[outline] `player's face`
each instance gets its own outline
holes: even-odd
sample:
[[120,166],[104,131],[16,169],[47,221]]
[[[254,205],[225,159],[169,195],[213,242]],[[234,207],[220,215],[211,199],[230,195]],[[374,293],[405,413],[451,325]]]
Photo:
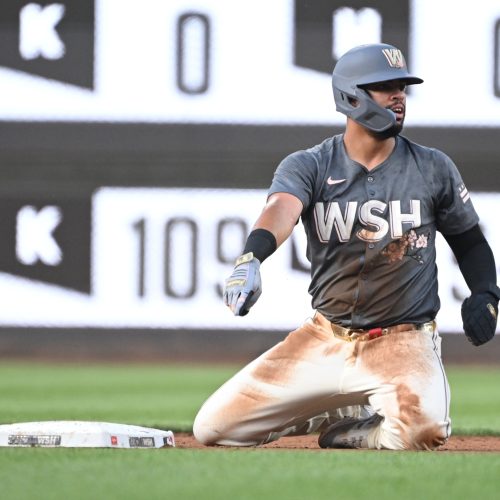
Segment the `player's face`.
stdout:
[[[365,87],[374,101],[380,106],[390,110],[396,115],[396,123],[390,130],[380,133],[387,137],[392,137],[397,135],[402,131],[404,123],[406,108],[406,84],[400,80],[393,80],[385,82],[375,83]],[[377,136],[381,134],[376,133]]]

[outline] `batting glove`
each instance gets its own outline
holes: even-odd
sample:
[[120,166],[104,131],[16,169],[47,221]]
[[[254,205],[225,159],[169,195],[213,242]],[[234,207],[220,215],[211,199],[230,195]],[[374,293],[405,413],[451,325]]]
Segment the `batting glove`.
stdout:
[[233,272],[229,278],[225,280],[225,285],[223,295],[224,302],[231,310],[235,316],[243,316],[247,314],[249,310],[256,302],[262,293],[260,273],[260,261],[254,257],[252,251],[239,257],[236,261]]
[[489,341],[494,337],[497,323],[498,309],[498,304],[500,296],[500,289],[494,285],[488,292],[474,293],[468,298],[464,300],[461,310],[464,331],[467,338],[474,346],[479,346]]

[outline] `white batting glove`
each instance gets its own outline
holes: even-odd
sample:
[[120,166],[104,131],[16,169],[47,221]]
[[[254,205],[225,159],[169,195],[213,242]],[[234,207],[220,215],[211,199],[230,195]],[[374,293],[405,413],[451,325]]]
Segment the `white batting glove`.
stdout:
[[247,314],[249,310],[256,302],[262,293],[260,271],[260,261],[254,257],[252,251],[239,257],[236,261],[233,272],[229,278],[225,280],[225,284],[223,294],[224,303],[231,309],[235,316],[243,316]]

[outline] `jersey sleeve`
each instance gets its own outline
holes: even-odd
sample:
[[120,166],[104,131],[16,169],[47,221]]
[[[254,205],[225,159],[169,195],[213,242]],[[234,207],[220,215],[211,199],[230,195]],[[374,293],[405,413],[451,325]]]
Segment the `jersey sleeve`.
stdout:
[[436,213],[436,227],[442,233],[448,235],[460,234],[470,229],[479,222],[479,218],[473,205],[470,195],[454,162],[446,155],[440,151],[434,150],[436,163],[436,167],[438,171],[438,189]]
[[275,193],[282,192],[288,193],[294,195],[303,203],[303,212],[308,208],[312,200],[314,191],[315,180],[317,176],[317,165],[313,157],[303,150],[290,155],[283,159],[276,170],[270,187],[268,191],[268,197]]

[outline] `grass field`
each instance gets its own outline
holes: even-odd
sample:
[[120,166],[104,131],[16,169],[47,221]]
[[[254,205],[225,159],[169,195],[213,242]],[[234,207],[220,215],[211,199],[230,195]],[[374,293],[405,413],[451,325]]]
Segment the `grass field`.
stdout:
[[[447,453],[367,451],[338,451],[324,452],[262,449],[235,450],[205,449],[118,450],[102,449],[17,449],[0,449],[0,495],[2,499],[126,499],[130,498],[207,499],[321,499],[326,498],[359,499],[498,499],[500,489],[500,453]],[[0,423],[42,420],[93,420],[126,423],[182,431],[190,430],[194,415],[205,398],[238,368],[234,366],[215,366],[61,365],[4,363],[0,368]],[[455,434],[500,434],[500,368],[447,367],[452,391],[452,419]]]

